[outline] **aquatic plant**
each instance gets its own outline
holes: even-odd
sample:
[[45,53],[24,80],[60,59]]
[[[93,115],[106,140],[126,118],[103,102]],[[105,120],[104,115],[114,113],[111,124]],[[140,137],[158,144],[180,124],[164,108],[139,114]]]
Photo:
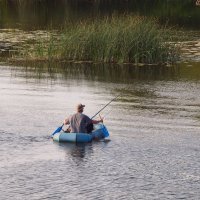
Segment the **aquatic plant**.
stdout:
[[75,61],[79,60],[84,61],[105,62],[112,63],[146,63],[150,64],[167,63],[171,63],[176,61],[178,54],[177,48],[174,43],[168,42],[171,41],[170,31],[160,27],[155,19],[149,19],[141,17],[125,16],[123,17],[114,17],[110,19],[106,18],[102,20],[96,20],[92,22],[83,22],[67,28],[65,32],[62,36],[62,41],[61,43],[62,47],[61,56],[67,60],[71,60]]
[[86,62],[117,63],[130,63],[137,64],[141,63],[146,64],[167,64],[176,62],[179,55],[179,50],[177,45],[173,41],[172,32],[174,36],[174,31],[168,28],[160,26],[156,19],[148,19],[144,17],[126,16],[112,16],[114,17],[95,20],[90,20],[84,21],[74,24],[68,22],[65,29],[58,33],[47,34],[47,37],[41,37],[31,44],[31,47],[26,49],[28,51],[22,55],[26,55],[26,59],[35,59],[44,60],[61,59],[67,61],[75,62],[79,61]]

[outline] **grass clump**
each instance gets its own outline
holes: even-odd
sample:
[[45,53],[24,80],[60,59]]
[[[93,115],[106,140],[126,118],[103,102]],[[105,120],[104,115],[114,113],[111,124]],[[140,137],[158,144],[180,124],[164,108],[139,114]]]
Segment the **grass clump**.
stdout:
[[80,22],[73,25],[68,23],[65,30],[57,34],[53,34],[41,40],[37,40],[28,50],[24,55],[27,55],[26,59],[40,59],[44,60],[61,59],[67,61],[75,62],[80,61],[89,62],[112,63],[131,63],[136,64],[140,63],[147,64],[171,64],[177,61],[179,54],[179,49],[173,41],[172,34],[174,35],[174,31],[169,29],[160,27],[160,26],[155,19],[148,19],[143,17],[123,16],[119,17],[106,18],[92,21]]
[[128,16],[124,17],[114,17],[110,19],[97,20],[93,22],[88,22],[80,23],[67,29],[62,36],[62,45],[61,56],[68,60],[79,61],[88,61],[112,63],[146,63],[150,64],[167,63],[174,63],[177,59],[178,53],[178,49],[175,44],[170,42],[172,39],[170,35],[170,31],[165,28],[160,28],[156,20],[150,20],[146,18]]

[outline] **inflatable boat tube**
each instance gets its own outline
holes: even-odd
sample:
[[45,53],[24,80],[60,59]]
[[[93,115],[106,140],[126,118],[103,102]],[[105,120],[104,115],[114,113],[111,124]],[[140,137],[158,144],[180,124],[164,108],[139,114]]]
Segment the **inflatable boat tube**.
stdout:
[[57,142],[66,142],[83,143],[87,143],[92,141],[93,139],[98,140],[102,139],[109,136],[109,134],[107,128],[102,124],[97,124],[99,125],[95,125],[95,127],[91,134],[81,133],[66,133],[64,132],[58,133],[53,136],[53,140]]

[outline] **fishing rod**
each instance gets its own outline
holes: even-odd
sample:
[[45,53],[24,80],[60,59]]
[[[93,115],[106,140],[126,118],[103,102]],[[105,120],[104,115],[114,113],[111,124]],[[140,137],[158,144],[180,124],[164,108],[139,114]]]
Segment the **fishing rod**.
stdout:
[[[104,114],[103,119],[107,118],[107,116],[114,110],[112,109],[110,110]],[[100,118],[102,118],[101,116]],[[100,115],[100,114],[99,113],[99,115]]]
[[[122,94],[120,94],[114,98],[109,102],[101,109],[90,119],[92,119],[97,115],[104,109],[112,102],[118,98],[122,96]],[[129,86],[130,87],[125,88],[127,87],[123,88],[124,91],[124,89],[128,89],[131,87]]]
[[[92,120],[95,116],[96,118],[96,114],[97,115],[104,109],[112,102],[121,96],[123,95],[121,94],[117,96],[110,101],[102,108],[91,118]],[[51,137],[53,137],[53,135],[54,135],[62,130],[62,128],[64,125],[63,123],[62,126],[58,127],[52,134]]]
[[92,118],[96,117],[96,115],[97,115],[103,110],[112,102],[121,96],[123,95],[121,94],[119,95],[114,98],[109,102],[95,114],[91,119],[94,119]]

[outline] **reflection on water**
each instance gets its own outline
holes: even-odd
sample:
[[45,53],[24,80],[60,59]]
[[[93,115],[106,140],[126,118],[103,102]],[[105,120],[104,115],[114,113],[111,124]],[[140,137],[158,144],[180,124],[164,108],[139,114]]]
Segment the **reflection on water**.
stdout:
[[[98,145],[102,147],[100,148],[105,148],[110,141],[112,140],[108,139],[105,139],[107,140],[97,141],[93,141],[93,143],[76,143],[78,144],[72,143],[60,143],[54,142],[55,145],[57,145],[66,153],[66,157],[72,157],[77,158],[79,161],[87,157],[93,156],[94,152],[94,148],[93,150],[94,145]],[[78,158],[79,158],[81,159],[79,160]]]
[[[91,143],[87,144],[83,144],[79,143],[81,144],[67,143],[58,143],[58,145],[62,147],[64,150],[65,152],[66,150],[66,155],[70,154],[72,157],[83,158],[84,158],[86,154],[92,154],[93,150],[92,148],[92,144]],[[56,142],[55,143],[56,145]]]
[[157,0],[139,0],[141,1],[133,0],[126,0],[128,1],[120,0],[111,0],[107,1],[101,0],[96,1],[78,0],[63,0],[59,1],[55,0],[43,0],[25,1],[17,0],[13,1],[9,0],[0,0],[0,28],[11,28],[30,29],[57,28],[61,27],[68,21],[73,21],[82,20],[88,18],[97,18],[100,16],[109,16],[113,14],[129,13],[133,14],[158,17],[162,23],[171,23],[176,25],[178,24],[182,26],[189,26],[195,28],[199,28],[199,22],[200,16],[199,7],[195,6],[195,1],[187,0],[181,0],[183,1],[177,0],[169,1],[165,0],[161,1]]
[[[0,66],[0,126],[0,171],[1,181],[0,188],[1,198],[5,200],[20,199],[66,199],[75,200],[79,199],[88,200],[101,199],[105,200],[124,199],[142,199],[146,200],[163,199],[199,199],[200,165],[200,139],[199,135],[200,127],[200,120],[199,116],[200,110],[200,73],[199,63],[181,63],[173,67],[151,66],[90,65],[58,63],[54,64],[42,63],[29,64],[16,66]],[[102,112],[102,116],[106,116],[104,122],[110,132],[111,142],[94,142],[87,144],[61,144],[53,142],[49,137],[56,127],[60,126],[64,118],[74,112],[74,106],[80,101],[86,105],[85,112],[88,116],[92,116],[118,94],[122,94],[117,100],[113,102]]]
[[[106,82],[114,82],[127,83],[133,80],[154,80],[171,79],[175,79],[179,77],[180,73],[180,69],[183,69],[178,65],[169,67],[161,66],[144,66],[122,65],[117,65],[95,64],[97,65],[89,64],[75,64],[63,63],[59,64],[55,63],[29,63],[22,66],[17,66],[13,68],[11,72],[13,76],[19,76],[19,73],[27,79],[31,78],[38,79],[49,79],[54,80],[62,78],[63,79],[86,79],[94,81],[96,80]],[[198,68],[193,69],[198,71]]]
[[187,62],[168,67],[164,66],[144,66],[122,65],[118,65],[96,64],[97,65],[89,64],[84,64],[54,63],[45,63],[28,63],[18,66],[13,66],[11,70],[11,76],[21,76],[27,79],[41,80],[42,81],[47,79],[53,81],[60,79],[85,79],[93,81],[97,81],[119,83],[131,83],[136,80],[140,81],[163,80],[176,80],[180,79],[199,80],[200,78],[200,70],[198,62]]
[[188,61],[199,62],[200,62],[200,40],[198,35],[198,39],[195,41],[189,41],[182,43],[182,50],[181,48],[182,54],[182,60]]

